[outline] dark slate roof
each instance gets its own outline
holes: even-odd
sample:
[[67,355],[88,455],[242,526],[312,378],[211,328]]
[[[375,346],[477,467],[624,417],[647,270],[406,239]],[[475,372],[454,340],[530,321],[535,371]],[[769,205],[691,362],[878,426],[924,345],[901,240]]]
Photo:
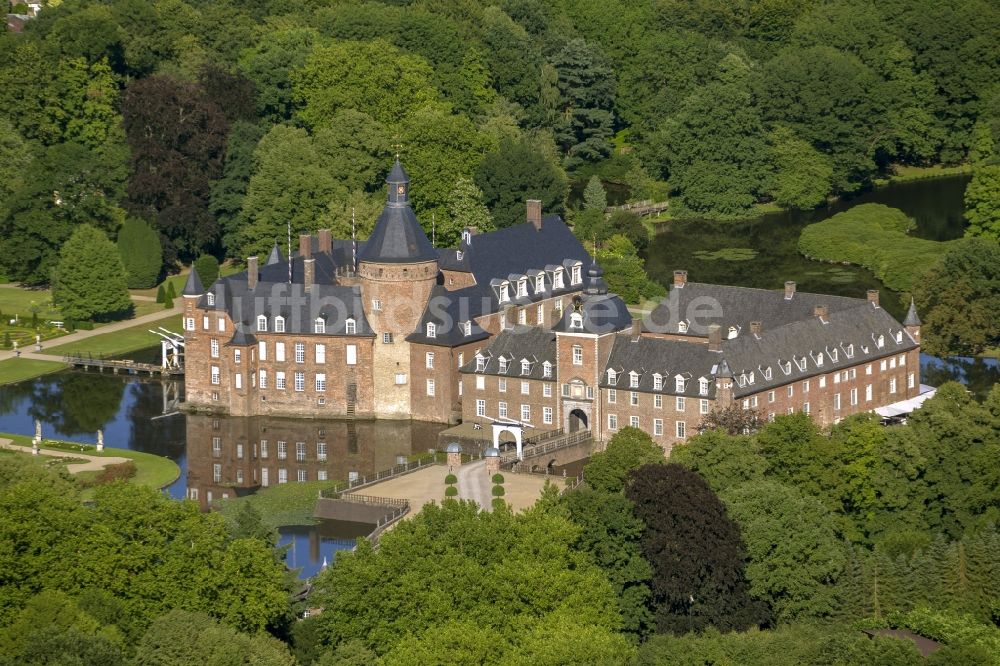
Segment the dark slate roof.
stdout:
[[[628,329],[632,323],[632,318],[625,304],[620,297],[615,294],[600,293],[596,294],[585,293],[578,299],[574,297],[573,306],[566,308],[560,321],[553,326],[553,330],[568,333],[585,333],[601,335]],[[573,326],[574,314],[582,315],[579,328]]]
[[903,322],[904,326],[920,326],[921,322],[917,314],[914,300],[911,297],[911,303],[909,307],[908,312]]
[[[457,346],[488,338],[489,334],[473,320],[482,313],[482,307],[476,308],[474,313],[471,307],[475,305],[475,296],[464,297],[461,290],[449,293],[443,286],[438,285],[433,288],[426,307],[416,330],[405,339],[409,342],[446,346]],[[435,324],[435,338],[427,337],[427,323]]]
[[707,327],[711,324],[720,324],[724,337],[728,337],[729,327],[735,327],[741,335],[749,334],[750,322],[761,322],[765,331],[811,317],[815,306],[824,305],[830,314],[852,308],[868,301],[863,299],[798,292],[787,300],[783,291],[689,282],[682,288],[673,287],[667,297],[643,320],[645,330],[677,334],[679,321],[689,321],[688,335],[707,337]]
[[235,327],[236,330],[227,345],[232,346],[248,346],[255,345],[257,342],[256,337],[252,334],[247,332],[249,327],[240,322],[238,322]]
[[[317,282],[309,291],[305,290],[301,280],[301,259],[293,263],[293,277],[299,277],[291,284],[287,284],[287,264],[273,266],[279,274],[283,268],[285,280],[272,280],[261,278],[253,290],[249,290],[245,273],[221,278],[212,287],[213,305],[208,304],[208,294],[202,296],[197,305],[202,308],[226,311],[237,327],[236,338],[241,325],[248,333],[257,331],[257,317],[262,314],[268,318],[268,332],[275,332],[275,317],[282,316],[285,320],[285,334],[314,334],[315,319],[320,318],[325,322],[325,332],[319,335],[346,335],[346,320],[352,317],[356,323],[356,335],[370,337],[374,334],[365,317],[360,287]],[[331,263],[328,257],[324,263],[319,255],[316,262],[318,279],[321,266]]]
[[[918,347],[896,320],[883,309],[862,301],[853,308],[830,314],[825,323],[814,316],[771,330],[766,329],[758,336],[749,334],[722,341],[722,354],[731,369],[735,380],[734,396],[748,395],[820,374],[827,373],[903,352]],[[883,347],[876,344],[880,335],[883,339]],[[798,364],[805,360],[805,370]],[[822,365],[816,363],[822,355]],[[770,368],[770,380],[765,374]],[[754,383],[749,381],[752,372]]]
[[[389,185],[388,200],[371,234],[360,251],[358,257],[359,261],[378,263],[415,263],[429,261],[437,261],[438,255],[416,217],[410,205],[408,188],[409,178],[397,159],[386,181]],[[393,188],[398,184],[402,185],[403,195],[395,193]]]
[[[482,372],[476,373],[477,362],[475,357],[459,370],[464,374],[486,374],[509,377],[515,379],[537,379],[556,380],[556,339],[553,333],[541,327],[516,325],[512,328],[501,331],[481,353],[487,360]],[[552,377],[544,377],[543,366],[546,361],[553,365]],[[501,373],[499,369],[501,357],[508,360],[507,372]],[[523,375],[521,363],[525,359],[530,362],[530,371]]]
[[[718,371],[722,358],[721,353],[709,351],[707,345],[661,338],[637,337],[623,334],[616,336],[608,361],[601,378],[600,386],[604,388],[707,398],[714,398],[715,392],[714,374]],[[708,393],[703,395],[699,393],[699,379],[703,377],[709,380]],[[676,390],[676,375],[682,375],[685,379],[685,389],[682,393]],[[658,372],[662,377],[662,390],[654,392],[654,376]],[[631,387],[629,374],[633,371],[639,373],[638,388]],[[613,385],[608,382],[608,369],[614,369],[617,374],[617,383]]]
[[184,287],[182,291],[182,296],[200,296],[205,292],[204,287],[195,267],[192,265]]

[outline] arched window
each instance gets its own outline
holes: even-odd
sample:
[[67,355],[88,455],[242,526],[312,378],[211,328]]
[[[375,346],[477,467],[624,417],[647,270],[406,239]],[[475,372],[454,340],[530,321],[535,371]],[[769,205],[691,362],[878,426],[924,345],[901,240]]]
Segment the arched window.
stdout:
[[583,328],[583,318],[581,314],[575,312],[570,314],[570,328],[581,329]]
[[284,318],[280,316],[275,316],[275,332],[280,333],[285,332],[285,322]]
[[345,330],[346,334],[351,335],[356,334],[356,321],[352,318],[348,318],[345,323]]
[[436,324],[431,322],[426,324],[426,337],[431,338],[436,338]]
[[267,317],[264,315],[259,315],[257,318],[257,332],[267,332],[268,328],[267,321]]
[[317,318],[314,323],[314,332],[320,334],[325,333],[325,321],[321,318]]
[[206,303],[211,306],[215,305],[215,297],[214,293],[209,292],[206,296]]
[[527,359],[523,359],[521,363],[521,375],[528,375],[530,372],[531,363]]

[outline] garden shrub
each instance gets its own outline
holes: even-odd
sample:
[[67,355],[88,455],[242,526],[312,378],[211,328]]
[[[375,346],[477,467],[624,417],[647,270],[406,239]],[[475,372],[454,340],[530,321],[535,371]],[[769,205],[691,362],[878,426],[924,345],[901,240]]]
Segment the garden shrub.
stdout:
[[160,284],[157,291],[156,300],[157,303],[164,303],[166,298],[166,291],[163,284]]
[[492,496],[496,498],[503,497],[505,494],[505,490],[503,486],[499,485],[494,485],[492,489]]
[[492,481],[495,485],[499,485],[504,484],[505,480],[502,474],[498,473],[492,476]]
[[501,498],[497,497],[492,500],[492,507],[494,511],[496,511],[504,509],[506,505],[506,501]]
[[456,475],[449,473],[445,478],[444,480],[445,484],[451,485],[457,483],[457,479]]
[[106,467],[93,479],[82,484],[87,487],[101,485],[105,485],[119,481],[126,481],[136,475],[137,471],[134,461],[127,461],[127,462],[110,465]]
[[445,491],[445,497],[454,497],[458,495],[458,490],[455,486],[449,485]]

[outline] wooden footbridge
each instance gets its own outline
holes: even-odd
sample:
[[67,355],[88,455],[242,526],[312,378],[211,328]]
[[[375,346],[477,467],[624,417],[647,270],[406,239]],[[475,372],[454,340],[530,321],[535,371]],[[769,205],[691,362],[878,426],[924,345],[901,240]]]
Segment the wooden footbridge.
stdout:
[[652,200],[644,200],[623,205],[606,208],[605,213],[611,214],[617,211],[627,211],[640,216],[656,215],[668,209],[669,205],[669,201],[656,202]]
[[184,375],[183,367],[169,365],[165,367],[160,364],[138,362],[126,359],[115,359],[87,354],[85,355],[71,355],[63,357],[64,362],[76,368],[81,368],[85,370],[96,369],[101,372],[109,370],[114,374],[126,373],[136,375],[145,374],[151,376],[162,376],[175,377]]

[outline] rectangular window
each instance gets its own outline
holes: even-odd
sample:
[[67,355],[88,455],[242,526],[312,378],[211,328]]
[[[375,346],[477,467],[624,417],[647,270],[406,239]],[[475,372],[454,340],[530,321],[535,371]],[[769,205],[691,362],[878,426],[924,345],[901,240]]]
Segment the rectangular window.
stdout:
[[390,332],[384,332],[382,335],[383,344],[393,344],[393,334]]
[[405,373],[395,373],[395,385],[406,385],[406,377],[407,377]]
[[217,484],[221,483],[221,474],[222,468],[221,464],[213,464],[213,482]]
[[841,408],[841,393],[837,393],[833,395],[834,409],[839,411]]
[[794,389],[793,385],[788,385],[787,390],[787,396],[789,397],[793,397],[794,393]]
[[318,470],[317,473],[317,480],[320,481],[327,481],[328,479],[328,474],[327,470]]
[[531,418],[531,410],[530,405],[522,404],[521,407],[521,420],[525,422],[530,422]]
[[210,339],[210,354],[211,358],[219,358],[220,351],[219,346],[219,341],[216,339]]
[[220,317],[217,321],[217,327],[219,332],[224,332],[226,329],[226,324],[225,319],[221,318]]
[[185,318],[185,326],[186,330],[195,331],[195,320],[193,317]]
[[278,484],[287,484],[288,478],[287,469],[281,468],[278,471]]
[[676,398],[676,411],[682,412],[685,411],[686,405],[686,401],[684,397],[678,396]]
[[241,364],[242,355],[240,349],[235,349],[234,352],[234,363],[237,364]]
[[318,442],[316,446],[317,452],[317,461],[323,461],[327,460],[327,444],[324,442]]
[[820,377],[819,380],[819,388],[822,388],[821,389],[826,387],[826,377]]
[[542,304],[538,304],[536,310],[536,325],[544,325],[544,307]]
[[523,307],[518,310],[518,323],[521,325],[526,325],[527,321],[526,311]]
[[681,421],[677,421],[675,426],[676,437],[679,439],[684,439],[686,436],[686,426],[685,422]]
[[581,346],[575,345],[572,349],[572,363],[575,365],[583,365],[583,350]]
[[638,393],[633,391],[631,392],[630,393],[630,405],[633,406],[637,406],[638,404]]
[[486,404],[485,400],[481,399],[476,399],[476,415],[480,417],[485,417],[486,413]]
[[699,410],[700,414],[708,414],[710,405],[709,404],[709,400],[705,399],[700,399]]
[[299,469],[297,472],[297,478],[298,482],[303,482],[307,481],[307,470],[303,469]]
[[315,377],[315,392],[325,392],[326,388],[326,373],[317,373]]
[[869,384],[865,388],[865,400],[870,402],[873,398],[873,386]]
[[898,364],[901,368],[902,367],[906,365],[906,356],[904,355],[900,355],[898,359]]
[[501,392],[506,392],[507,388],[507,381],[505,378],[502,378],[498,379],[498,391]]
[[662,409],[662,400],[663,396],[660,394],[655,394],[653,399],[654,403],[654,408],[658,409]]
[[295,363],[305,363],[305,344],[298,342],[294,344]]
[[425,357],[425,369],[434,369],[434,359],[435,355],[434,352],[426,352]]
[[262,439],[260,442],[260,457],[265,460],[268,456],[268,440]]
[[858,404],[858,393],[857,388],[850,388],[850,404],[853,406]]
[[203,330],[209,330],[210,326],[209,325],[209,318],[206,314],[204,317],[203,315]]
[[508,414],[508,405],[506,401],[499,401],[498,404],[498,414],[499,418],[507,418]]
[[867,375],[871,375],[872,373],[872,364],[867,364],[865,368],[865,374]]
[[630,416],[630,426],[634,428],[639,428],[639,417],[637,416]]
[[589,399],[593,399],[594,397],[594,388],[591,386],[587,386],[586,389],[586,398]]
[[806,401],[803,405],[803,411],[806,415],[810,414],[810,403]]
[[886,359],[882,359],[880,362],[880,371],[886,371],[887,367],[887,363]]
[[896,360],[897,359],[893,358],[889,360],[889,368],[891,369],[895,369],[896,367]]
[[346,358],[346,365],[357,365],[357,345],[352,344],[348,344],[345,348]]
[[382,309],[382,301],[378,299],[373,299],[372,302],[372,309],[375,311],[381,311]]
[[275,342],[275,357],[276,361],[281,362],[285,361],[285,342]]
[[283,441],[277,441],[277,456],[278,460],[283,460],[287,459],[287,442]]
[[607,398],[608,404],[616,404],[617,393],[615,389],[608,389]]
[[552,383],[544,383],[543,386],[543,397],[552,397]]
[[286,390],[286,377],[284,372],[280,371],[276,373],[276,388],[279,390]]
[[325,364],[326,350],[326,344],[315,344],[315,362],[318,364]]
[[306,446],[305,442],[296,442],[296,460],[300,462],[304,461],[306,457]]
[[239,390],[240,389],[242,389],[242,373],[236,373],[234,376],[235,384],[235,388]]
[[773,403],[775,402],[776,392],[772,390],[768,392],[768,403]]
[[915,388],[915,373],[912,372],[908,374],[907,384],[909,389]]
[[618,426],[617,421],[617,415],[613,414],[608,414],[608,430],[617,430]]
[[802,387],[803,393],[808,393],[810,389],[810,384],[809,380],[805,380]]
[[269,469],[265,467],[261,469],[261,486],[265,487],[269,486]]
[[521,381],[521,395],[530,395],[530,383],[527,381]]
[[550,407],[543,407],[543,424],[553,424],[553,409]]
[[458,396],[462,397],[463,393],[463,381],[459,379],[458,384]]
[[303,392],[305,388],[305,372],[296,371],[294,374],[294,390],[297,392]]
[[758,406],[758,396],[755,395],[751,397],[751,407],[753,408],[757,408]]
[[663,419],[654,419],[654,436],[663,436]]
[[897,382],[896,378],[891,378],[889,381],[889,393],[891,394],[895,394],[897,389]]
[[258,351],[259,357],[261,361],[267,361],[267,343],[261,340],[258,344]]
[[569,397],[570,395],[570,385],[568,384],[562,384],[562,396],[565,397]]
[[436,392],[435,380],[432,378],[428,378],[426,381],[426,394],[429,396],[435,396]]
[[211,384],[216,385],[220,385],[220,370],[218,366],[211,366]]
[[259,370],[259,389],[267,389],[267,370]]

